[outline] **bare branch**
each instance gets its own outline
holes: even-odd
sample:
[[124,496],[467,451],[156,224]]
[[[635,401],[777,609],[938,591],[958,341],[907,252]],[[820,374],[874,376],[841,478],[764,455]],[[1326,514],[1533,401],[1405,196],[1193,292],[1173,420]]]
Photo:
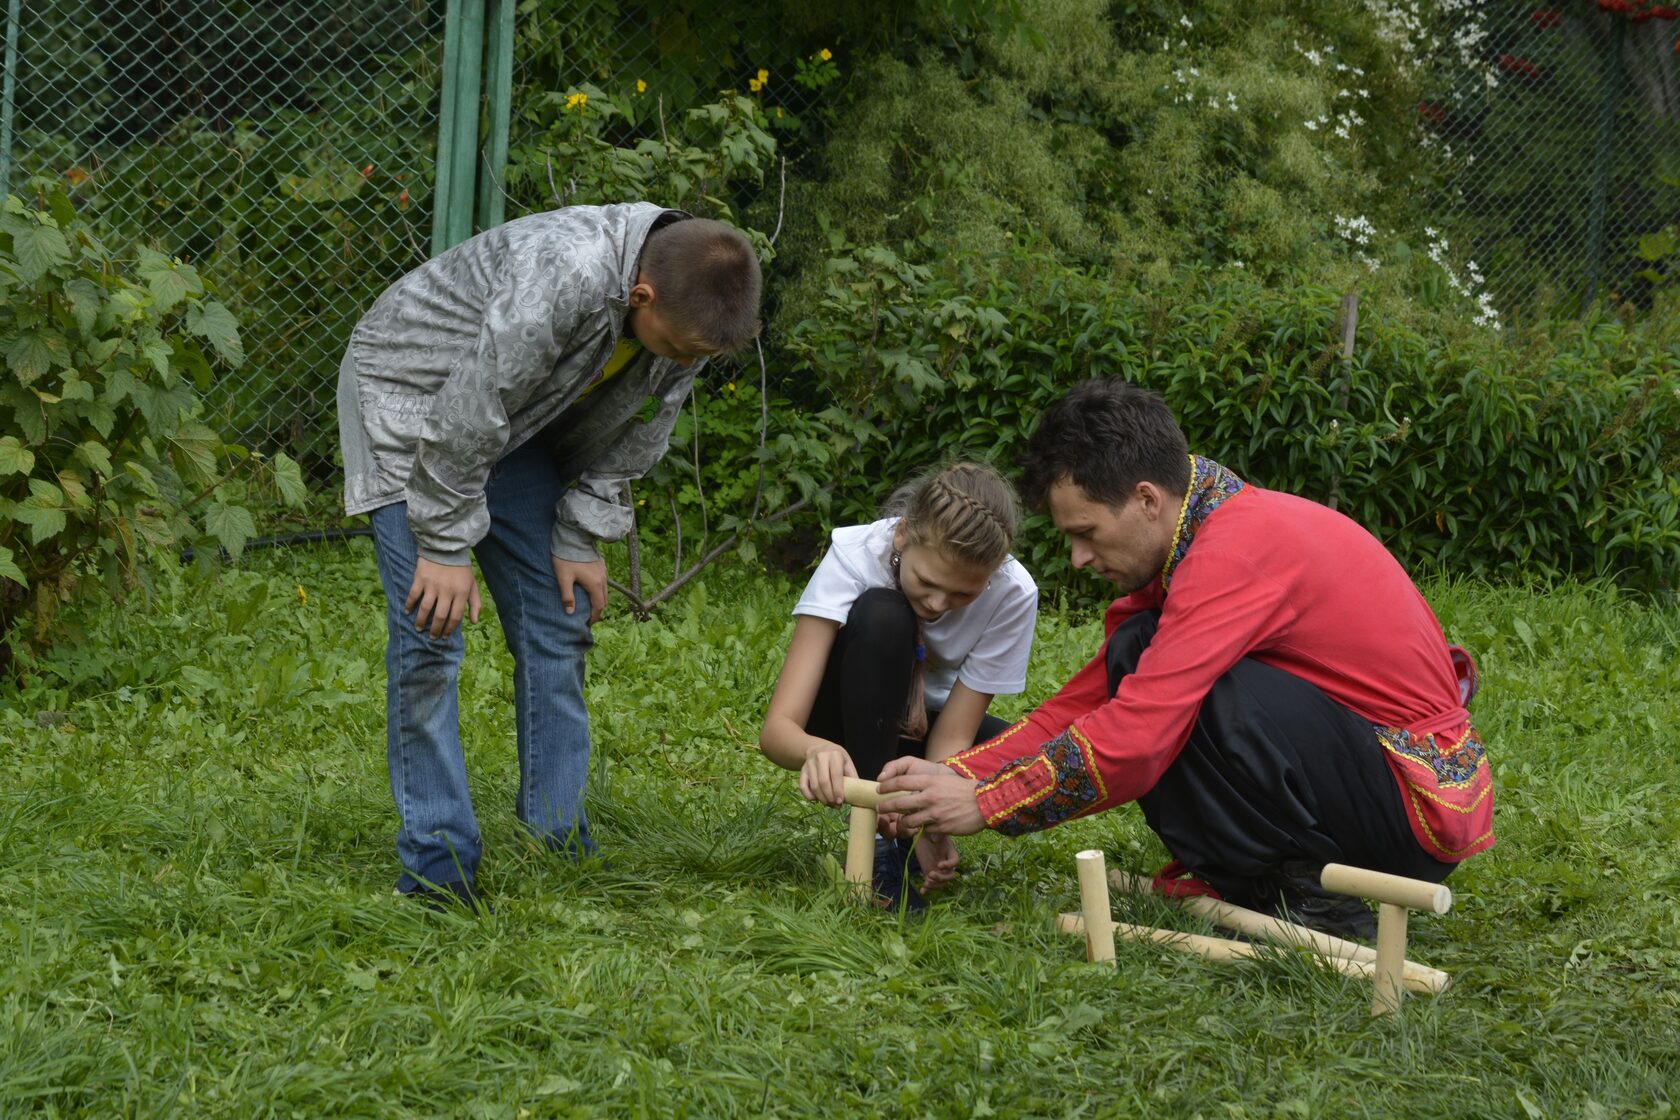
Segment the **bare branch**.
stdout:
[[626,538],[628,555],[630,586],[634,595],[639,599],[642,589],[641,551],[639,536],[639,518],[637,517],[632,485],[626,481],[624,488],[632,519],[630,530]]
[[[672,583],[644,603],[642,610],[649,611],[673,595],[695,576],[719,557],[737,545],[746,533],[744,528],[707,553],[690,569],[673,579]],[[759,525],[769,525],[784,519],[806,506],[809,499],[802,498],[789,506],[765,518]]]
[[702,538],[699,547],[703,550],[709,541],[709,514],[700,465],[700,418],[695,394],[691,392],[688,402],[690,406],[693,418],[692,447],[692,464],[702,520]]
[[682,566],[682,527],[681,520],[675,497],[674,490],[668,488],[666,492],[670,504],[675,532],[675,556],[673,564],[673,573],[680,571]]
[[608,582],[609,586],[623,595],[629,600],[632,612],[639,617],[646,618],[648,613],[648,605],[641,600],[630,588],[609,577]]
[[769,239],[770,248],[774,248],[782,227],[785,210],[786,180],[786,156],[780,160],[780,190],[778,204],[778,214],[775,228]]
[[760,368],[760,376],[761,420],[759,446],[759,464],[758,475],[751,512],[748,519],[749,523],[757,518],[763,493],[765,476],[765,454],[767,447],[768,410],[767,397],[767,369],[760,339],[755,338],[755,348]]

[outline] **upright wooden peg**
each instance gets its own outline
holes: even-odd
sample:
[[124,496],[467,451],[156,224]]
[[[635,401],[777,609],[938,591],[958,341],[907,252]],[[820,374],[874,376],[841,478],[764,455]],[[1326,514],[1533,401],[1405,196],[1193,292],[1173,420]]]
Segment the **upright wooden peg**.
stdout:
[[1094,962],[1107,962],[1115,960],[1115,929],[1109,899],[1104,853],[1100,850],[1092,849],[1079,852],[1076,856],[1088,960]]
[[850,809],[845,878],[866,898],[872,889],[875,846],[878,812],[873,808],[855,805]]
[[1445,914],[1453,903],[1450,889],[1441,884],[1336,864],[1327,864],[1322,870],[1320,880],[1325,889],[1340,894],[1373,898],[1379,905],[1372,1015],[1392,1014],[1398,1010],[1405,990],[1404,973],[1409,908]]

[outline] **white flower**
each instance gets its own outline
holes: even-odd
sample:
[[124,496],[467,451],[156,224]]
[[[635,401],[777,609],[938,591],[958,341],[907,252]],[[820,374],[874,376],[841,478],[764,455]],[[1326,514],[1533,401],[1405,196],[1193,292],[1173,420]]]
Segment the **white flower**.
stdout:
[[1181,14],[1179,24],[1187,29],[1193,29],[1194,25],[1187,15]]
[[1318,121],[1309,119],[1305,123],[1305,127],[1309,130],[1316,130],[1318,127]]

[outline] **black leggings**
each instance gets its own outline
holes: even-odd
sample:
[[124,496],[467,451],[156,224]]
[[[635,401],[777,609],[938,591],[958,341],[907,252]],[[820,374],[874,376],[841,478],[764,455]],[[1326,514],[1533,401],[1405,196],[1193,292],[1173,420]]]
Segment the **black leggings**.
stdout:
[[[1343,707],[1311,683],[1250,658],[1243,658],[1216,682],[1204,700],[1185,747],[1152,790],[1138,799],[1146,820],[1174,856],[1236,903],[1266,897],[1284,865],[1316,867],[1336,862],[1438,882],[1456,866],[1435,860],[1422,850],[1410,828],[1401,794],[1369,721]],[[1149,610],[1120,625],[1107,645],[1106,659],[1111,696],[1154,636],[1160,615]]]
[[[836,636],[806,728],[808,733],[840,743],[847,750],[861,778],[874,780],[888,760],[907,755],[924,756],[927,741],[902,737],[901,726],[912,680],[918,631],[917,619],[906,598],[897,589],[875,588],[860,594]],[[983,719],[973,742],[982,743],[1007,729],[1007,722],[988,713]],[[938,713],[931,707],[928,713],[930,727]]]

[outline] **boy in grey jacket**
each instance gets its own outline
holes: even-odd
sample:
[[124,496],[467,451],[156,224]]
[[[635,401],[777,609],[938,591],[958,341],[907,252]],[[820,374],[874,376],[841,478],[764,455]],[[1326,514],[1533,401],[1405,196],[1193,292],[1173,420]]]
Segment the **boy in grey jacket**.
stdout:
[[[595,542],[620,539],[632,525],[627,488],[664,454],[675,418],[705,360],[746,346],[758,331],[759,264],[745,237],[723,224],[640,203],[563,209],[519,219],[474,237],[409,273],[380,296],[353,331],[340,371],[339,405],[347,513],[370,513],[387,609],[387,750],[392,792],[400,815],[398,890],[432,901],[476,904],[475,877],[482,849],[459,736],[457,681],[464,648],[459,622],[478,618],[481,602],[471,563],[475,556],[498,610],[515,669],[520,821],[548,845],[576,855],[594,852],[582,804],[590,744],[583,690],[585,656],[607,598],[606,569]],[[651,396],[652,418],[636,420]]]

